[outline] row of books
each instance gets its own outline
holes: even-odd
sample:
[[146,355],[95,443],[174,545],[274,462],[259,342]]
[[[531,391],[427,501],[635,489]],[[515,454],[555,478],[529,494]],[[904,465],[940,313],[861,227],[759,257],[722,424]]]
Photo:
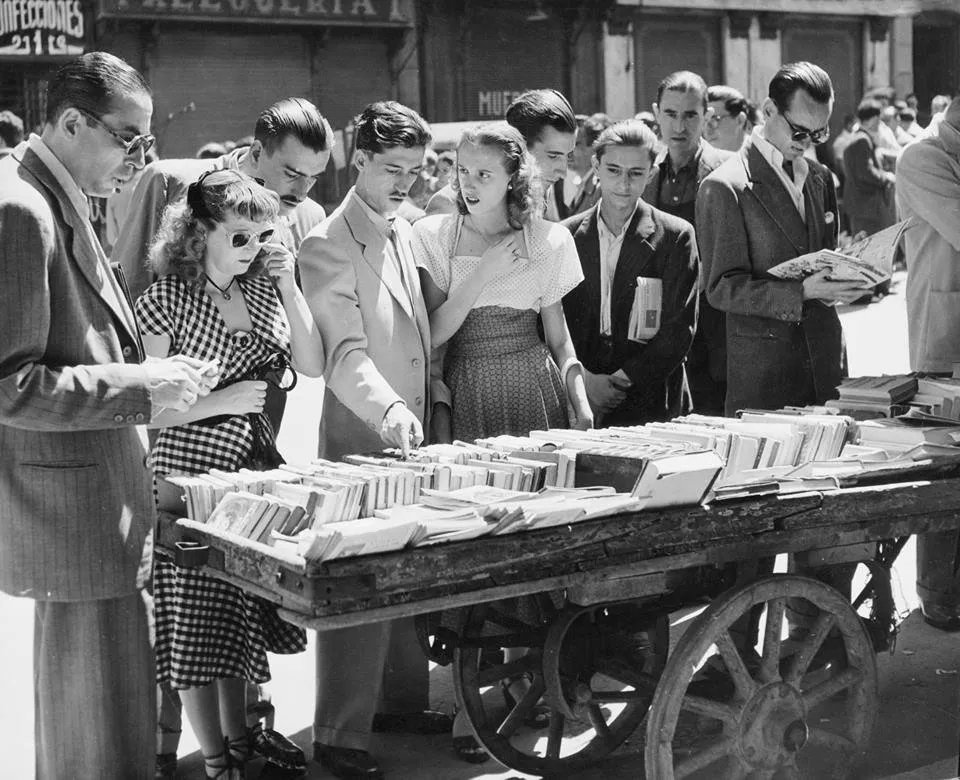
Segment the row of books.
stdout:
[[948,419],[960,420],[960,377],[927,377],[911,374],[868,376],[844,379],[838,387],[839,398],[827,401],[826,406],[840,413],[849,415],[859,420],[896,417],[913,410]]

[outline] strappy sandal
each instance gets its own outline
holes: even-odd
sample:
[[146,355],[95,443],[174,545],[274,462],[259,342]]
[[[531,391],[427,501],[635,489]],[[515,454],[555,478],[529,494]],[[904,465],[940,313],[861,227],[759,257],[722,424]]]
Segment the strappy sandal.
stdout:
[[211,756],[203,755],[205,775],[208,780],[240,780],[241,776],[234,766],[229,750],[225,740],[225,749],[219,753]]

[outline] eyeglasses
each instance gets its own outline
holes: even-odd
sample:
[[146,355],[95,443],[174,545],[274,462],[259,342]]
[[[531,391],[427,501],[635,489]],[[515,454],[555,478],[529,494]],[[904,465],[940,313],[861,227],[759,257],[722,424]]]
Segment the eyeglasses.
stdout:
[[233,248],[242,248],[248,246],[254,239],[261,246],[269,242],[272,238],[275,232],[272,228],[257,234],[245,231],[239,231],[227,233],[230,243]]
[[111,128],[98,117],[87,111],[77,108],[81,113],[108,132],[124,150],[125,155],[129,156],[137,154],[142,151],[145,155],[152,148],[156,140],[154,135],[148,133],[140,135],[136,135],[132,138],[127,138]]
[[790,121],[785,112],[781,110],[779,114],[789,126],[792,132],[791,139],[796,142],[802,142],[809,138],[813,144],[819,144],[824,142],[830,137],[830,131],[829,127],[824,127],[816,130],[812,130],[796,124]]

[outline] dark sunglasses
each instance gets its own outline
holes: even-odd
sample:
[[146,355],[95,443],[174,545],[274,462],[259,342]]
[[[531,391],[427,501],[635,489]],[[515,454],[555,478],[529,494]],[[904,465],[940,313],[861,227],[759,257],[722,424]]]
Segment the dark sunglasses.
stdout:
[[796,142],[802,142],[809,138],[813,144],[818,144],[822,143],[828,139],[830,135],[830,131],[829,127],[824,127],[817,130],[811,130],[791,122],[784,112],[780,111],[780,115],[788,125],[792,132],[791,139]]
[[124,150],[125,155],[135,155],[142,151],[145,155],[152,148],[156,140],[154,135],[147,133],[129,138],[121,134],[110,127],[98,117],[91,113],[79,108],[77,110],[109,133]]
[[239,231],[228,233],[229,240],[233,248],[242,248],[248,246],[252,241],[256,240],[259,245],[263,245],[269,242],[272,238],[275,231],[271,228],[259,234],[255,234],[247,231]]

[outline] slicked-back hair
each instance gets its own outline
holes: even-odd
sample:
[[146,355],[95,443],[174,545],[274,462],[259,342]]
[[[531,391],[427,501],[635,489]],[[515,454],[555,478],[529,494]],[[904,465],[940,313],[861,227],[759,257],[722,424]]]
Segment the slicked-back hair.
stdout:
[[380,154],[386,149],[400,147],[407,148],[426,147],[433,138],[428,124],[416,111],[395,101],[379,101],[366,106],[355,120],[355,148],[371,154]]
[[794,95],[798,90],[803,89],[815,103],[828,104],[833,99],[834,95],[831,79],[825,70],[812,62],[800,61],[782,65],[769,84],[768,95],[781,113],[787,110]]
[[[509,178],[509,187],[506,193],[508,224],[517,231],[543,210],[543,187],[535,162],[520,132],[508,123],[502,121],[478,126],[465,131],[457,147],[458,151],[465,144],[494,149],[500,153],[502,165]],[[459,187],[459,177],[455,175],[451,179],[451,185],[456,195],[456,201],[459,213],[466,216],[468,210]]]
[[562,133],[574,134],[577,130],[577,120],[570,103],[563,94],[554,89],[537,89],[525,92],[512,101],[508,107],[505,116],[506,122],[520,132],[528,146],[539,140],[544,128],[549,126]]
[[151,90],[141,74],[122,59],[106,52],[95,51],[82,55],[62,65],[55,73],[48,84],[47,93],[46,123],[53,124],[66,109],[73,107],[99,118],[111,112],[116,100],[140,94],[150,96]]
[[701,95],[704,111],[708,106],[708,88],[704,79],[699,75],[690,71],[677,71],[669,75],[660,82],[657,91],[657,105],[662,102],[663,93],[667,91],[674,91],[683,93],[690,92],[696,92]]
[[294,137],[305,146],[315,152],[330,151],[334,144],[334,135],[330,125],[313,103],[303,98],[289,97],[276,102],[260,113],[255,127],[254,139],[260,142],[266,152],[271,155],[288,137]]
[[759,121],[757,107],[738,90],[727,85],[713,85],[708,88],[708,103],[722,101],[726,112],[733,117],[744,114],[751,126],[755,126]]
[[642,120],[634,119],[628,119],[613,124],[603,130],[593,145],[594,154],[599,162],[609,147],[628,147],[645,148],[649,151],[651,162],[655,159],[657,153],[658,141],[656,134]]
[[884,108],[881,102],[872,98],[867,98],[860,103],[857,109],[856,114],[858,121],[863,122],[868,121],[876,117],[881,116]]

